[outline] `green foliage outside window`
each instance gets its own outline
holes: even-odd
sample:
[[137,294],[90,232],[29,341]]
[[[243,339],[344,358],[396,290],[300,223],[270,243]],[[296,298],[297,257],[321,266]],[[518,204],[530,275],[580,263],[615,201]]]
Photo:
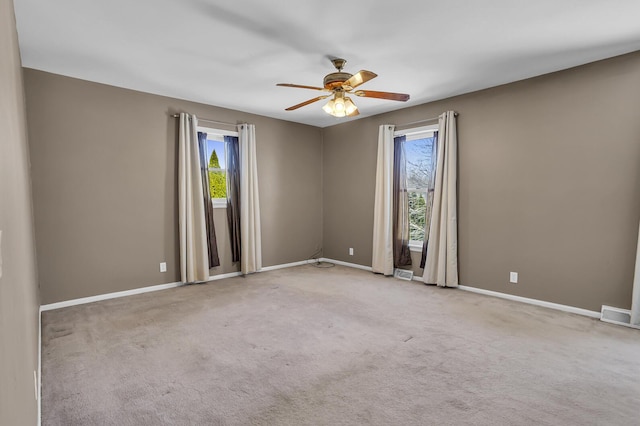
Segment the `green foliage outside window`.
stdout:
[[[226,171],[213,171],[209,170],[209,175],[210,193],[212,198],[226,198]],[[209,161],[208,169],[220,169],[219,159],[215,150],[211,154]]]

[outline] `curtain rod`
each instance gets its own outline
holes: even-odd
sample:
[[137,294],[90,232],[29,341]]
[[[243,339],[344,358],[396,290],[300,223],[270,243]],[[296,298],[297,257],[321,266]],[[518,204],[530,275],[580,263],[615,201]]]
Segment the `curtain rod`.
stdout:
[[[438,120],[439,118],[439,116],[438,116],[430,118],[401,124],[395,126],[397,127],[403,127],[408,125],[412,125],[426,122]],[[454,112],[454,116],[458,117],[458,112]]]
[[[202,118],[198,118],[198,121],[202,121],[212,123],[220,124],[225,125],[237,127],[237,124],[213,120]],[[178,118],[181,116],[178,114],[174,114],[170,116],[174,118]]]

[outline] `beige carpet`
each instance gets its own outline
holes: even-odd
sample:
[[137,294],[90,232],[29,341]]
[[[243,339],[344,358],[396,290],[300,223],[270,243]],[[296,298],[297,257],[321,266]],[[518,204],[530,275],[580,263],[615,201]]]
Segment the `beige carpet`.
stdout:
[[325,269],[303,266],[84,305],[43,313],[43,369],[42,408],[44,425],[579,425],[640,425],[640,332],[565,313],[451,289],[435,288],[342,267]]

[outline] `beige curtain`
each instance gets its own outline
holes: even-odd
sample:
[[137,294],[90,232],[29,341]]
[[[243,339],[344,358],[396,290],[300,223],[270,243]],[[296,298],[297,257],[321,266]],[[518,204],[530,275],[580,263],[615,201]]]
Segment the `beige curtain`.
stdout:
[[439,122],[437,158],[435,185],[431,220],[423,279],[425,283],[449,287],[458,287],[457,232],[457,142],[456,119],[454,111],[448,111],[439,116]]
[[178,174],[180,259],[181,282],[190,283],[209,280],[209,265],[203,192],[197,130],[197,117],[184,113],[180,113],[179,138]]
[[393,275],[394,268],[393,249],[393,172],[394,150],[394,125],[382,125],[379,129],[375,196],[374,207],[373,245],[372,262],[373,272],[388,275]]
[[240,260],[242,273],[247,274],[260,271],[262,267],[261,238],[261,232],[257,164],[255,126],[250,124],[238,125],[239,139],[240,173],[240,218],[241,252]]

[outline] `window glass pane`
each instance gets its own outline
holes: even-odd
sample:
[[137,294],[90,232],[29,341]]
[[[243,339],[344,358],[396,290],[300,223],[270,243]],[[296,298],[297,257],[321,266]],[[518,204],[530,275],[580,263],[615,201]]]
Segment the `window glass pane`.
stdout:
[[226,171],[208,171],[209,175],[210,191],[212,198],[226,198]]
[[426,196],[427,194],[422,192],[408,191],[409,205],[409,225],[410,241],[423,241],[425,234],[426,206],[427,208]]
[[[208,168],[212,169],[225,169],[225,145],[223,141],[208,139],[207,142],[207,150]],[[209,171],[210,194],[212,198],[226,198],[226,171]]]
[[405,151],[407,163],[407,186],[414,189],[419,188],[424,189],[428,188],[432,174],[432,169],[434,161],[432,161],[433,143],[433,137],[413,140],[405,143]]
[[208,168],[219,168],[226,169],[225,156],[224,146],[225,146],[224,142],[216,140],[209,139],[207,142],[207,150],[206,157],[208,160]]
[[407,181],[409,208],[409,232],[411,241],[424,241],[425,237],[425,224],[428,217],[430,217],[430,211],[428,211],[433,193],[429,191],[433,186],[434,172],[435,162],[434,137],[428,137],[405,142],[405,149],[407,173]]

